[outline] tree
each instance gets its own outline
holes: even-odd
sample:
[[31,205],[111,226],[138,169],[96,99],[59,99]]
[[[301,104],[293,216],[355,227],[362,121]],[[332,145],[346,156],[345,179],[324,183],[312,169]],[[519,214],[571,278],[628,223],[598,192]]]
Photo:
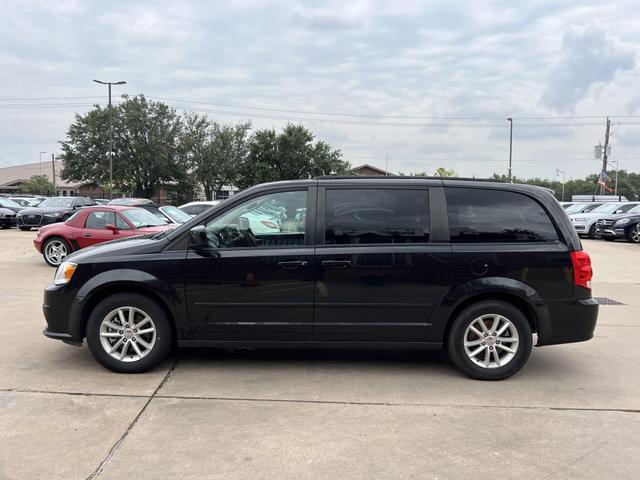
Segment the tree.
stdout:
[[[174,182],[184,176],[186,168],[179,150],[182,126],[181,119],[172,108],[161,102],[149,101],[142,95],[126,99],[112,109],[113,130],[113,186],[124,191],[133,192],[138,196],[151,197],[157,190],[160,185]],[[69,128],[66,139],[62,144],[64,166],[61,177],[66,180],[103,185],[108,183],[109,176],[108,159],[108,109],[97,106],[85,115],[76,115],[74,123]]]
[[272,181],[312,178],[319,175],[338,174],[346,173],[350,167],[349,163],[343,160],[341,152],[332,148],[328,143],[321,141],[314,142],[314,135],[302,125],[288,124],[280,134],[273,129],[268,129],[256,131],[249,141],[248,155],[245,161],[241,163],[238,173],[236,184],[239,188],[245,188],[260,183]]
[[455,177],[459,175],[453,170],[447,170],[446,168],[442,167],[438,167],[434,173],[434,176],[445,177]]
[[21,189],[22,193],[27,193],[49,195],[56,194],[53,190],[53,184],[46,175],[34,175],[22,184]]
[[211,200],[214,194],[220,190],[226,185],[237,183],[239,170],[242,164],[246,161],[249,150],[248,139],[251,126],[251,122],[240,123],[236,125],[223,125],[213,122],[207,147],[207,162],[201,166],[196,172],[198,179],[203,183],[206,199]]

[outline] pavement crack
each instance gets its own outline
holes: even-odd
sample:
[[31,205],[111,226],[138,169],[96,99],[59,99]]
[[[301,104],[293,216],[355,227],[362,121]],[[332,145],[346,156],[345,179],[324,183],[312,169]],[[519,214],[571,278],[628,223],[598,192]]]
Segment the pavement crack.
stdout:
[[108,452],[104,459],[99,464],[92,474],[87,477],[87,480],[94,480],[101,474],[104,468],[109,461],[122,444],[130,432],[144,413],[151,402],[156,396],[159,390],[163,387],[170,377],[174,370],[181,356],[178,354],[173,364],[154,391],[149,397],[141,409],[120,437],[114,444]]

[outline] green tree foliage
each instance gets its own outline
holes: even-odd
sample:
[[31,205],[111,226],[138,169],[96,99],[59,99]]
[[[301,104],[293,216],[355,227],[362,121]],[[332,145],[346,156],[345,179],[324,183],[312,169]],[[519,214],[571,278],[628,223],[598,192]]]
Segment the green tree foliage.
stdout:
[[240,166],[235,184],[242,189],[260,183],[272,181],[311,178],[321,175],[346,173],[350,167],[349,163],[343,160],[341,152],[322,141],[314,141],[314,135],[307,129],[301,125],[288,124],[280,134],[273,129],[268,129],[256,131],[249,141],[247,158]]
[[22,193],[30,193],[35,194],[52,195],[56,193],[53,190],[53,184],[46,175],[34,175],[22,184],[21,189]]
[[458,175],[453,169],[449,170],[443,167],[438,167],[434,173],[434,176],[447,177],[457,177]]
[[[597,187],[598,175],[593,174],[581,179],[570,179],[565,182],[564,191],[564,201],[570,201],[573,195],[590,195],[599,194],[599,187]],[[634,173],[630,173],[621,169],[618,173],[618,194],[624,196],[629,200],[636,200],[640,199],[640,174]],[[552,189],[557,199],[562,201],[562,182],[558,180],[553,180],[538,178],[527,179],[514,177],[512,183],[519,183],[536,185]],[[609,188],[614,189],[615,181],[615,170],[606,172],[610,178],[607,184]],[[507,175],[494,174],[492,178],[499,181],[507,182]],[[607,191],[606,194],[613,194],[613,192]]]
[[[113,133],[113,179],[114,187],[127,192],[132,192],[138,196],[151,197],[161,184],[175,181],[185,174],[186,169],[179,150],[182,127],[181,119],[172,108],[161,102],[148,101],[143,95],[126,99],[112,109]],[[97,106],[85,115],[76,115],[75,120],[68,130],[66,140],[62,142],[64,168],[62,174],[62,179],[79,182],[106,185],[109,179],[108,156],[108,109]]]

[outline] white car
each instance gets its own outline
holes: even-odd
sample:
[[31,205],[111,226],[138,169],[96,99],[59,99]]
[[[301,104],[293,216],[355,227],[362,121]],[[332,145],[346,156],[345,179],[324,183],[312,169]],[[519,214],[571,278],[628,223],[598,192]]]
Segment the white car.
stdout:
[[623,214],[640,204],[637,202],[633,203],[623,202],[620,203],[617,202],[613,203],[605,203],[594,209],[592,211],[573,214],[569,216],[573,224],[576,231],[579,235],[585,235],[591,238],[595,238],[597,225],[596,224],[599,219],[607,217],[608,218],[619,214]]
[[565,209],[566,215],[574,215],[580,213],[587,213],[595,209],[604,203],[602,202],[590,202],[586,203],[574,203]]
[[212,200],[210,201],[197,201],[189,202],[178,207],[179,209],[193,217],[198,215],[221,203],[222,200]]

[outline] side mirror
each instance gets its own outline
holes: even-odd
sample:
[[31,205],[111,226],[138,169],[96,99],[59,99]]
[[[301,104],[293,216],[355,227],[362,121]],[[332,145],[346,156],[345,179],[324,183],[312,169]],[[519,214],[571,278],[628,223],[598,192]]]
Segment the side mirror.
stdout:
[[619,209],[614,213],[619,214],[624,213],[623,210]]
[[108,224],[104,227],[108,230],[110,230],[112,231],[114,235],[118,233],[119,231],[119,230],[115,225],[111,224]]
[[207,235],[206,228],[204,225],[199,225],[190,229],[189,234],[189,246],[193,248],[205,248],[209,246],[209,243]]

